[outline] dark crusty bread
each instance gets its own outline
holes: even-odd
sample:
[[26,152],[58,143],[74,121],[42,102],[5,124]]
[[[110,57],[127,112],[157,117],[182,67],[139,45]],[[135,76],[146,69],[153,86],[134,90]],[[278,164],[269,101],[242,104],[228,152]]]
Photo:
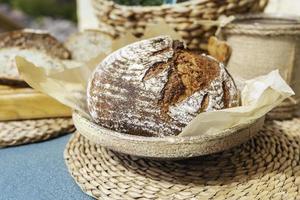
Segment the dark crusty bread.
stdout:
[[15,56],[19,55],[31,54],[34,58],[34,54],[41,52],[46,53],[51,56],[55,58],[64,59],[70,59],[71,55],[69,51],[55,38],[46,32],[30,30],[20,30],[16,31],[8,32],[0,34],[0,84],[6,84],[16,86],[24,86],[28,85],[19,77],[15,62]]
[[186,50],[180,42],[174,41],[169,36],[162,36],[138,42],[127,46],[111,54],[104,60],[99,65],[90,79],[87,92],[87,98],[89,110],[93,119],[102,126],[114,130],[125,133],[148,136],[166,136],[179,134],[182,130],[198,113],[232,107],[239,105],[238,93],[233,80],[227,72],[224,66],[213,58],[205,55],[199,55]]
[[72,54],[72,59],[78,61],[84,62],[89,61],[94,58],[98,56],[101,53],[111,52],[113,38],[111,36],[100,31],[94,30],[86,30],[86,31],[78,33],[76,33],[70,36],[64,44],[66,48],[70,50]]

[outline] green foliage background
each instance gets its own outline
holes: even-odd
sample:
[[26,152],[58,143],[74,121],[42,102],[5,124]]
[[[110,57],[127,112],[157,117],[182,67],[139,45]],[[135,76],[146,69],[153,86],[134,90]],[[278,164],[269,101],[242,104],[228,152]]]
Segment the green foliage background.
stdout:
[[[70,19],[68,20],[76,21],[76,0],[0,0],[0,3],[6,3],[12,6],[13,8],[21,10],[27,14],[34,17],[47,16],[49,16]],[[119,4],[124,5],[132,5],[151,6],[162,5],[164,2],[164,0],[110,0]],[[177,2],[187,1],[185,0],[179,0]]]
[[49,16],[63,18],[69,19],[73,21],[76,21],[76,0],[0,0],[0,3],[6,3],[12,6],[13,8],[21,10],[25,13],[31,16],[36,17],[45,16]]

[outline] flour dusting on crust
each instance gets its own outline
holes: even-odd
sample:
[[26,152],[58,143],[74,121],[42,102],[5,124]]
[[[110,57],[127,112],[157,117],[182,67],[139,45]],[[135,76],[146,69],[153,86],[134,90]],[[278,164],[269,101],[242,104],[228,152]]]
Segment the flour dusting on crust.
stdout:
[[122,48],[111,54],[101,62],[92,75],[88,85],[87,95],[89,111],[93,119],[102,126],[108,128],[125,133],[149,136],[160,136],[176,135],[200,112],[210,111],[238,105],[238,92],[232,79],[225,69],[225,67],[214,59],[204,55],[198,55],[189,52],[182,47],[178,41],[173,41],[169,36],[161,36],[152,39],[140,41]]

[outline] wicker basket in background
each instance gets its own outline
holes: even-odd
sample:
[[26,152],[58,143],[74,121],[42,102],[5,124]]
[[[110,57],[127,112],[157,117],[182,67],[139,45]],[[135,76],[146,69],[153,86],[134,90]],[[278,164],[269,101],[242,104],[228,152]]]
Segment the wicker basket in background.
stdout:
[[237,17],[233,22],[222,29],[221,35],[228,43],[232,50],[231,56],[226,67],[233,77],[240,77],[244,80],[248,80],[260,76],[264,75],[274,70],[279,70],[282,77],[291,87],[294,91],[295,95],[287,99],[279,106],[269,113],[269,117],[273,119],[282,119],[291,118],[300,111],[300,82],[299,78],[300,74],[300,59],[299,55],[300,51],[300,18],[298,17],[273,15],[245,15]]
[[140,36],[143,35],[145,26],[149,23],[157,21],[162,19],[176,30],[185,41],[190,49],[200,49],[207,50],[207,41],[209,37],[215,33],[217,27],[201,24],[201,20],[215,20],[222,15],[231,15],[247,13],[254,13],[263,11],[269,0],[191,0],[186,2],[173,5],[151,6],[125,6],[117,4],[109,0],[92,0],[92,4],[99,23],[100,29],[116,37],[120,36],[128,30],[131,29],[136,36]]

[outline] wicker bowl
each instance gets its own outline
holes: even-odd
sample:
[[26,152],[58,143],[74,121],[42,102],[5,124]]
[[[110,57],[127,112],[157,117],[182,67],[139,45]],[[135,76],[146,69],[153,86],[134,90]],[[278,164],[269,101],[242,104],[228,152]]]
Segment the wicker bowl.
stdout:
[[74,111],[73,116],[74,125],[79,133],[94,143],[115,151],[131,155],[156,159],[182,159],[204,155],[210,154],[222,151],[238,145],[248,140],[257,133],[264,123],[264,117],[231,128],[217,134],[186,137],[166,137],[162,138],[156,137],[148,137],[132,135],[121,133],[104,128],[75,112]]
[[207,39],[216,32],[216,25],[203,24],[203,20],[215,20],[222,15],[231,15],[249,13],[255,13],[263,11],[269,0],[192,0],[182,3],[172,5],[152,6],[128,6],[120,5],[108,0],[92,0],[92,4],[99,23],[99,29],[117,37],[123,34],[130,29],[137,36],[143,35],[145,27],[148,23],[152,23],[159,20],[163,20],[176,30],[185,41],[188,47],[191,49],[200,50],[198,49],[207,50]]

